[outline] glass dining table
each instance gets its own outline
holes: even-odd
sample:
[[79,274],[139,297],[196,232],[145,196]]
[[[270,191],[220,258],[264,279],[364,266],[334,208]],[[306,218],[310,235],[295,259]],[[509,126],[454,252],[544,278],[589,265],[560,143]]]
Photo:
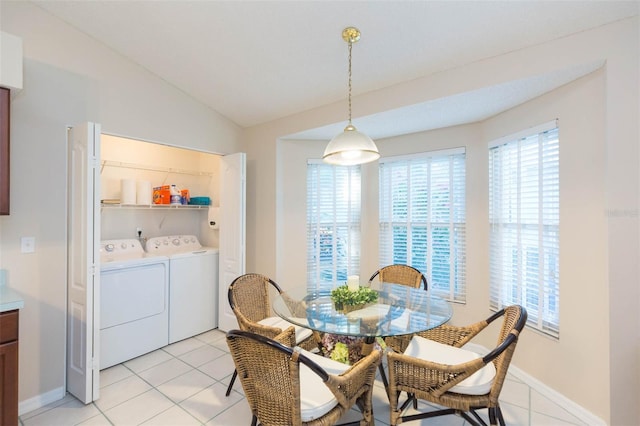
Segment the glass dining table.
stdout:
[[378,293],[378,300],[354,310],[337,309],[331,298],[331,290],[311,290],[300,288],[284,292],[275,298],[273,308],[276,314],[291,323],[323,333],[360,337],[364,337],[364,344],[361,352],[364,356],[371,351],[376,337],[400,336],[428,330],[445,323],[452,317],[452,308],[447,301],[421,288],[413,288],[398,284],[373,282],[370,287]]

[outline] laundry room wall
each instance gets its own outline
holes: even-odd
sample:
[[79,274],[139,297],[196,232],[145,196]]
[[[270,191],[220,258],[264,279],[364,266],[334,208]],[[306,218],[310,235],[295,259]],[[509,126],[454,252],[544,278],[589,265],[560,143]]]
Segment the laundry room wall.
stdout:
[[[101,210],[101,239],[135,238],[139,228],[143,239],[159,236],[183,234],[196,235],[202,244],[211,247],[218,247],[219,231],[209,228],[209,208],[219,207],[220,163],[220,155],[104,134],[101,137],[101,200],[106,201]],[[211,207],[193,205],[181,206],[149,205],[149,201],[153,202],[151,193],[138,193],[146,186],[142,182],[148,182],[151,188],[174,184],[178,189],[188,189],[190,197],[210,197]],[[132,183],[137,201],[135,205],[122,205],[123,199],[122,189],[124,180]]]
[[[22,38],[24,53],[24,88],[11,99],[11,215],[0,217],[0,268],[7,271],[8,285],[23,296],[25,306],[20,313],[19,388],[19,412],[26,413],[65,396],[67,241],[67,126],[89,121],[100,123],[104,133],[123,135],[203,151],[225,154],[242,151],[240,141],[241,129],[224,117],[93,39],[81,33],[31,2],[1,2],[0,25],[3,31]],[[35,237],[35,252],[25,254],[20,251],[21,236]],[[133,224],[127,226],[127,236],[131,235]]]

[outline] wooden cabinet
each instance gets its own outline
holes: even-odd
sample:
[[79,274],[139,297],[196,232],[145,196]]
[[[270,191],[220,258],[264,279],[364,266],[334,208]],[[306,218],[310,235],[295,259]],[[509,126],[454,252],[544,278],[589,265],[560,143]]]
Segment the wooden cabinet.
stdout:
[[9,141],[10,135],[10,90],[5,88],[0,88],[0,215],[9,215],[9,185],[10,145]]
[[6,311],[0,314],[0,425],[7,426],[14,426],[18,425],[18,328],[19,310]]

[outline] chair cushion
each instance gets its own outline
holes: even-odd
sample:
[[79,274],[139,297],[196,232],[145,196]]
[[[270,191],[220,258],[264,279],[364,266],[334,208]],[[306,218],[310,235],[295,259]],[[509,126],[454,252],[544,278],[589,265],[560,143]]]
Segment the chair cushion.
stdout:
[[[258,324],[279,328],[284,330],[293,325],[295,329],[296,343],[300,343],[313,335],[310,329],[299,326],[291,323],[287,321],[280,317],[269,317],[257,322],[260,323]],[[307,323],[307,319],[296,319],[296,321],[303,322]]]
[[[442,364],[451,365],[455,365],[467,362],[482,357],[478,354],[471,351],[439,343],[419,336],[414,336],[405,350],[404,354],[410,356]],[[452,392],[469,395],[482,395],[486,394],[490,391],[496,372],[494,365],[491,362],[466,379],[449,389],[449,392]]]
[[388,313],[390,307],[389,305],[376,303],[376,304],[371,305],[364,308],[352,311],[347,314],[347,317],[351,319],[384,318]]
[[[323,383],[321,378],[305,365],[301,363],[300,376],[300,384],[301,418],[303,422],[308,422],[312,420],[320,418],[334,408],[338,403],[335,397],[329,388]],[[301,353],[323,368],[328,373],[334,375],[338,375],[348,370],[350,366],[310,352],[302,349]]]

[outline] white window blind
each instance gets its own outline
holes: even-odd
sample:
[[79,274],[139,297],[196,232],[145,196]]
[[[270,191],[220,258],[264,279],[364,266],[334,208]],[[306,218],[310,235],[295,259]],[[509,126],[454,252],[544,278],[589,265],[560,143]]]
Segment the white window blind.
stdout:
[[348,275],[358,275],[360,262],[361,173],[360,166],[335,166],[309,160],[307,168],[307,280],[309,289],[325,290],[331,289],[336,282],[345,282]]
[[511,304],[522,304],[528,311],[528,325],[555,337],[559,337],[559,140],[557,123],[554,121],[514,136],[490,143],[490,307],[497,310]]
[[380,161],[379,172],[379,228],[379,243],[380,265],[407,264],[420,270],[427,278],[429,289],[451,301],[465,302],[466,224],[465,211],[465,149],[457,149],[407,156],[386,158]]

